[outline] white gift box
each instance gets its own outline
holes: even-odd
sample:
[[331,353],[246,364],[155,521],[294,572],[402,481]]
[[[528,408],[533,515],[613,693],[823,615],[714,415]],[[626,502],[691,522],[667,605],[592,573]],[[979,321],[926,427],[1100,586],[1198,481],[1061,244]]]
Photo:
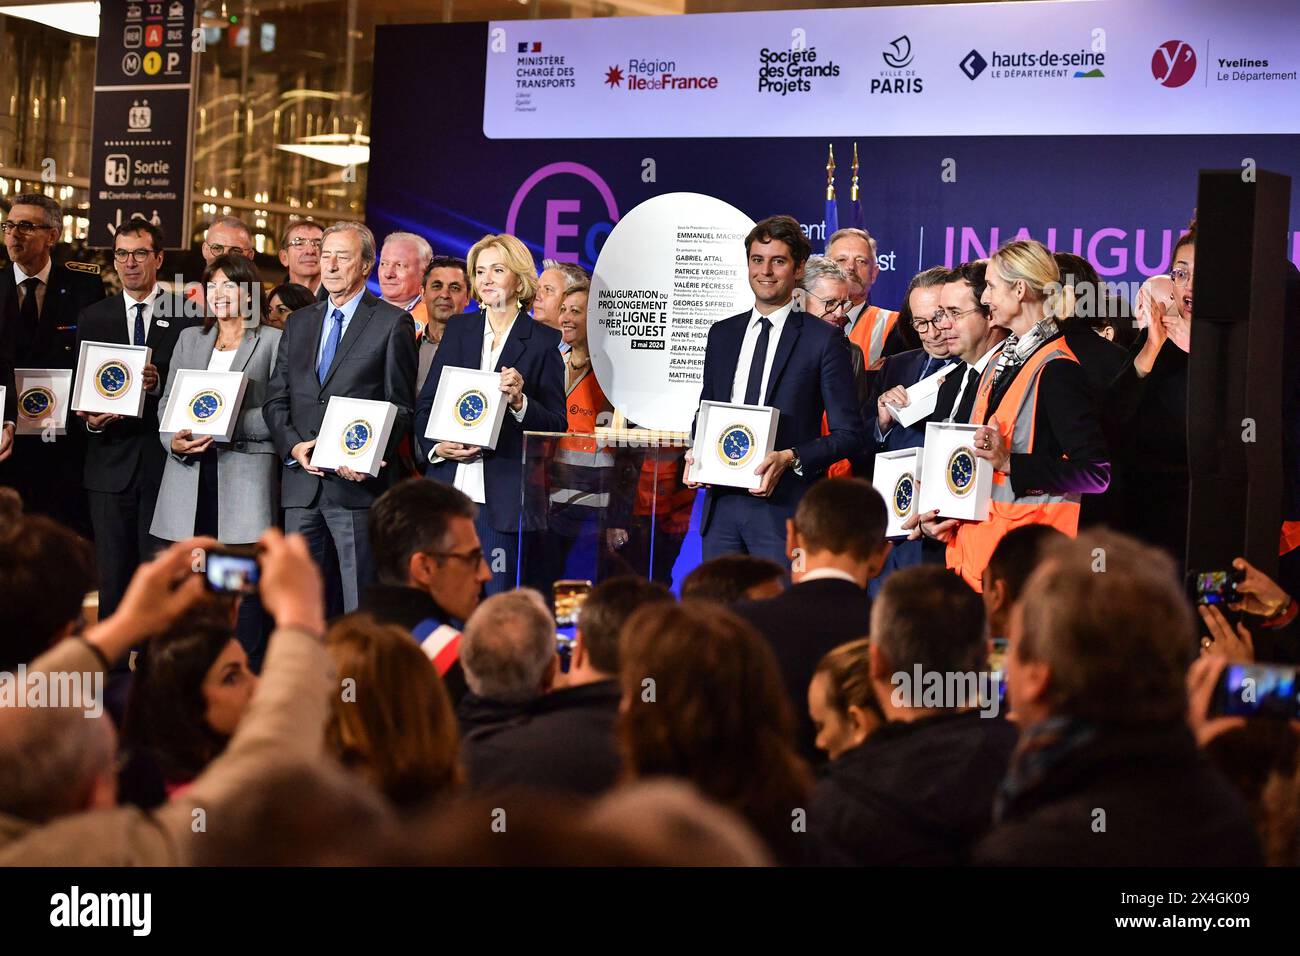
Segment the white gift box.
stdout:
[[493,450],[497,444],[508,402],[505,393],[500,392],[500,372],[457,367],[443,366],[424,437],[436,441],[449,441]]
[[911,448],[902,450],[876,453],[872,483],[885,500],[888,520],[886,531],[886,538],[906,537],[909,532],[901,527],[904,521],[917,513],[923,452],[921,448]]
[[324,470],[336,470],[340,467],[347,467],[359,473],[377,476],[381,468],[397,414],[397,406],[388,402],[331,396],[310,459],[311,466]]
[[231,442],[237,429],[239,413],[247,385],[247,378],[244,372],[210,371],[203,369],[179,369],[176,374],[162,417],[159,432],[171,435],[188,428],[194,437],[211,436],[218,442]]
[[753,490],[761,486],[762,478],[754,470],[775,447],[779,410],[771,407],[705,401],[700,404],[692,453],[694,462],[689,478],[692,482]]
[[993,471],[991,463],[974,454],[974,434],[982,425],[931,422],[927,424],[922,460],[919,510],[925,513],[938,508],[940,517],[982,521],[988,517]]
[[[72,388],[73,371],[65,369],[16,369],[17,409],[16,431],[18,435],[43,435],[49,427],[54,435],[66,435],[67,418]],[[4,397],[0,396],[0,408]]]
[[96,414],[111,413],[133,418],[142,417],[146,394],[143,385],[143,370],[151,361],[151,349],[146,346],[136,346],[97,342],[82,341],[71,403],[72,410]]
[[949,363],[936,372],[906,388],[909,402],[908,406],[898,407],[886,403],[886,408],[891,416],[904,427],[908,427],[929,416],[934,412],[940,387],[956,363]]

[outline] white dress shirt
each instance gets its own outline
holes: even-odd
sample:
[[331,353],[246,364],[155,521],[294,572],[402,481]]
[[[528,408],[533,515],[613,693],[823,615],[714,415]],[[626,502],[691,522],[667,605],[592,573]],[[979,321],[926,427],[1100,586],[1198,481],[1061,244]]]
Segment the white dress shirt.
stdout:
[[36,287],[36,295],[37,311],[39,315],[43,310],[49,278],[52,267],[52,260],[48,258],[45,265],[38,273],[29,275],[15,262],[13,268],[15,281],[17,285],[20,306],[25,301],[26,291],[22,283],[31,278],[37,278],[40,284]]
[[136,299],[125,289],[122,293],[126,308],[126,320],[127,342],[135,345],[134,332],[137,306],[143,304],[143,321],[146,342],[151,329],[156,298],[161,292],[161,287],[156,281],[153,287],[143,300]]
[[960,407],[967,388],[977,388],[984,372],[991,359],[999,350],[1004,342],[1000,341],[994,347],[989,350],[977,361],[973,367],[979,374],[972,385],[970,381],[969,371],[972,366],[964,366],[959,373],[962,377],[962,382],[946,421],[951,422],[953,416]]
[[846,581],[860,587],[857,580],[849,573],[840,569],[829,567],[824,567],[808,571],[801,576],[798,583],[802,583],[822,579],[834,579]]
[[[730,399],[732,404],[744,404],[751,366],[761,329],[761,314],[756,307],[752,310],[749,324],[746,329],[733,379],[733,386]],[[758,404],[764,404],[777,346],[785,323],[793,309],[793,302],[789,302],[766,317],[772,324],[763,365],[763,373]]]
[[[486,504],[484,464],[481,454],[471,461],[458,463],[452,484],[477,504]],[[490,322],[485,320],[479,371],[494,371],[505,344],[519,319],[517,314],[509,326],[500,335],[496,349],[492,345],[494,335]],[[523,396],[519,410],[508,409],[518,422],[522,423],[527,407],[527,397]],[[441,460],[431,451],[430,460],[435,463]]]

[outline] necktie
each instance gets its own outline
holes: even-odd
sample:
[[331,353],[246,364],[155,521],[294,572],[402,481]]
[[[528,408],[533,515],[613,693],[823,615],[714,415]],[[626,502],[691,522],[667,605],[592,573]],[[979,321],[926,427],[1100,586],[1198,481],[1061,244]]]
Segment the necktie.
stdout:
[[760,393],[768,348],[772,323],[767,317],[760,317],[761,328],[751,361],[745,395],[744,403],[750,405],[758,405],[762,399]]
[[969,423],[978,390],[979,378],[979,371],[973,366],[969,366],[964,389],[956,412],[952,420],[958,423]]
[[135,314],[132,344],[136,346],[142,346],[146,344],[146,335],[143,314],[145,307],[145,303],[138,303],[134,306]]
[[22,307],[18,311],[19,324],[25,334],[31,334],[36,329],[36,323],[40,318],[40,313],[36,307],[36,290],[40,289],[40,279],[33,276],[22,281],[23,296],[22,301]]
[[933,360],[931,356],[927,355],[926,360],[920,375],[918,381],[925,379],[930,374]]
[[340,309],[335,308],[330,316],[330,324],[327,330],[325,344],[318,367],[318,379],[323,386],[340,341],[343,314]]

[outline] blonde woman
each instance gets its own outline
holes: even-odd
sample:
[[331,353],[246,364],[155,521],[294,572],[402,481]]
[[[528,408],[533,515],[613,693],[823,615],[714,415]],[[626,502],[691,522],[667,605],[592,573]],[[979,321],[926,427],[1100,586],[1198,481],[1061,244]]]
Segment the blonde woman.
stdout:
[[[514,587],[520,579],[518,534],[520,529],[523,441],[524,431],[563,432],[567,427],[564,362],[558,349],[562,334],[530,318],[526,311],[536,292],[538,279],[534,261],[526,246],[513,235],[486,235],[468,251],[467,262],[473,300],[481,306],[478,312],[451,316],[417,402],[416,436],[422,458],[430,463],[425,476],[455,486],[480,505],[475,527],[494,574],[486,593],[493,594]],[[435,442],[424,437],[443,366],[499,372],[499,388],[508,405],[495,450],[451,442]],[[544,525],[544,512],[524,524],[523,532],[534,533]],[[504,555],[504,562],[490,556]]]
[[[989,310],[991,324],[1010,332],[996,363],[989,363],[980,380],[971,422],[982,426],[973,433],[972,456],[989,461],[994,470],[990,516],[984,522],[937,521],[937,511],[920,516],[921,529],[947,543],[946,563],[979,592],[983,572],[999,539],[1012,528],[1029,524],[1048,524],[1071,536],[1077,535],[1081,494],[1102,494],[1110,483],[1109,455],[1086,378],[1058,323],[1073,312],[1073,288],[1062,285],[1060,271],[1048,248],[1032,240],[1017,240],[1004,244],[989,260],[982,302]],[[959,484],[973,480],[975,463],[968,456],[953,455],[951,479]]]

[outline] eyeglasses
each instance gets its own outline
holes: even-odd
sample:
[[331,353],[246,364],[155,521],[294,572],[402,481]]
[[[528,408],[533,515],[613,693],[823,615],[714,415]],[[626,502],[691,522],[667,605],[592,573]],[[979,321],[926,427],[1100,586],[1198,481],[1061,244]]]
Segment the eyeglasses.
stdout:
[[932,315],[930,319],[914,320],[913,327],[918,334],[926,334],[931,324],[939,328],[946,322],[950,324],[962,316],[977,311],[981,311],[978,306],[967,310],[945,309],[939,309]]
[[33,223],[29,221],[19,221],[7,220],[0,223],[0,227],[5,233],[16,232],[20,235],[29,235],[36,230],[49,229],[55,229],[56,227],[44,224]]
[[1170,276],[1174,283],[1178,285],[1186,285],[1194,279],[1194,271],[1179,268],[1175,268],[1170,272]]
[[323,245],[323,239],[318,238],[314,239],[310,239],[301,237],[295,237],[286,244],[293,249],[310,248],[316,250],[320,250]]
[[155,251],[148,249],[137,249],[133,250],[115,249],[113,255],[115,261],[123,263],[132,258],[138,264],[142,264],[152,256],[156,255]]
[[465,553],[447,552],[428,552],[433,556],[442,559],[454,558],[466,562],[467,565],[477,568],[483,562],[484,556],[482,548],[480,547]]
[[206,243],[207,247],[215,257],[219,257],[225,254],[237,254],[247,258],[252,258],[252,251],[243,247],[235,246],[227,246],[220,244],[210,243]]
[[851,299],[827,299],[810,292],[806,292],[807,296],[811,299],[815,299],[823,303],[823,315],[836,311],[842,307],[847,309],[851,304]]

